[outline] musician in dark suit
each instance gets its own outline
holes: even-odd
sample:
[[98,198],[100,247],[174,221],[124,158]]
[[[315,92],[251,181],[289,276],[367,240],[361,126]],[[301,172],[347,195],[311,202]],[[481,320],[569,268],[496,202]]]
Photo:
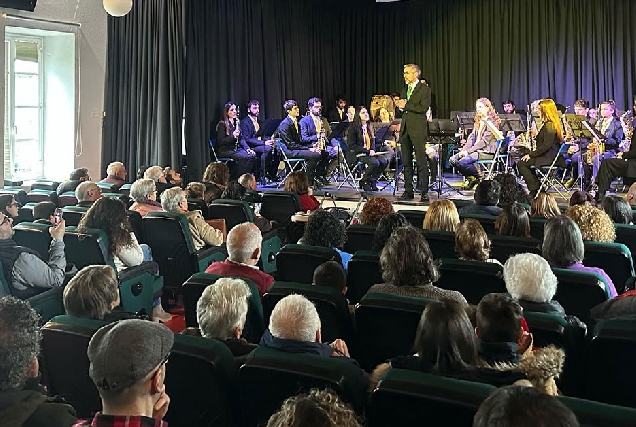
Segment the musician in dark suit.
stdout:
[[413,152],[414,150],[418,169],[418,184],[422,189],[421,202],[429,202],[429,197],[427,193],[429,182],[428,158],[425,149],[425,144],[428,137],[428,123],[425,115],[430,106],[431,91],[429,87],[420,83],[419,78],[421,71],[418,65],[408,63],[404,68],[404,78],[406,86],[402,91],[396,105],[402,112],[402,116],[400,142],[404,167],[405,191],[398,199],[403,200],[414,200],[413,181]]
[[615,158],[606,159],[601,163],[598,175],[598,192],[595,199],[598,201],[602,200],[614,179],[621,176],[629,178],[636,179],[636,144],[631,143],[629,151],[623,152],[618,152]]
[[328,121],[331,123],[338,122],[342,122],[347,120],[346,102],[344,96],[339,96],[334,107],[330,109],[327,115]]
[[366,167],[359,185],[365,191],[377,191],[377,181],[382,172],[386,169],[389,159],[381,155],[376,155],[376,153],[386,151],[382,141],[376,142],[368,111],[363,105],[357,110],[353,121],[349,128],[347,139],[349,150],[347,153],[347,161],[349,165],[355,165],[358,160],[364,163]]
[[258,162],[259,180],[264,181],[265,176],[271,180],[275,179],[279,161],[279,157],[276,153],[275,144],[273,139],[267,140],[263,139],[262,129],[263,123],[258,118],[260,107],[258,100],[250,100],[247,105],[247,109],[248,115],[240,122],[241,136],[242,140],[255,152],[260,161]]
[[611,158],[616,157],[618,152],[620,152],[619,145],[624,138],[624,133],[621,125],[619,119],[615,117],[616,113],[616,108],[613,101],[604,101],[600,107],[600,116],[595,124],[595,128],[598,134],[603,138],[605,152],[595,154],[592,159],[592,166],[583,161],[584,176],[585,182],[595,182],[599,171],[601,162]]
[[231,179],[236,179],[243,174],[251,171],[254,165],[256,153],[247,144],[240,136],[240,128],[236,105],[231,102],[227,102],[224,107],[222,120],[217,123],[216,130],[216,151],[218,156],[232,158],[236,166],[230,165]]
[[[588,137],[581,137],[574,140],[565,157],[570,159],[571,178],[565,183],[566,188],[571,188],[575,183],[579,176],[581,168],[580,164],[581,158],[587,151],[587,147],[591,141]],[[579,99],[574,102],[574,111],[576,115],[584,116],[586,121],[592,126],[594,126],[596,122],[595,118],[590,117],[589,112],[589,101],[585,99]],[[586,188],[589,185],[583,184]]]
[[[307,173],[310,184],[314,183],[316,175],[316,170],[319,166],[320,161],[326,159],[326,152],[324,156],[319,149],[311,146],[304,145],[301,140],[300,133],[300,128],[298,122],[298,118],[300,111],[295,100],[288,100],[284,102],[283,107],[287,114],[287,116],[280,124],[277,130],[277,133],[281,140],[281,147],[287,157],[303,158],[307,160]],[[320,182],[317,186],[322,186]]]

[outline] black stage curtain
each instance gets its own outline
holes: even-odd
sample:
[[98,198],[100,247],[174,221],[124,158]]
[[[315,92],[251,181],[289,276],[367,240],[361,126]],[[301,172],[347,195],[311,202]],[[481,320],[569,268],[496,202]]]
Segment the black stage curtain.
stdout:
[[171,165],[177,170],[181,165],[185,59],[185,2],[181,0],[154,0],[150,1],[135,1],[133,11],[121,18],[108,17],[108,28],[107,74],[105,88],[105,114],[103,132],[102,164],[105,168],[108,163],[116,160],[124,162],[129,172],[129,179],[133,181],[137,169],[143,165]]
[[189,0],[186,73],[186,148],[191,180],[200,177],[209,158],[207,145],[211,123],[219,120],[224,102],[231,100],[239,105],[243,117],[246,103],[251,97],[260,100],[262,117],[282,117],[282,101],[289,98],[296,99],[303,110],[308,97],[321,96],[327,109],[333,104],[336,94],[345,93],[350,104],[368,105],[373,94],[394,92],[402,88],[402,64],[414,62],[420,65],[436,96],[439,117],[448,117],[450,110],[473,110],[475,98],[489,97],[500,110],[501,100],[512,98],[520,109],[533,100],[548,96],[565,105],[572,105],[577,98],[586,98],[595,104],[605,99],[614,99],[621,110],[629,105],[635,91],[636,1],[626,0],[427,0],[375,4],[374,0],[325,0],[312,2],[293,0]]

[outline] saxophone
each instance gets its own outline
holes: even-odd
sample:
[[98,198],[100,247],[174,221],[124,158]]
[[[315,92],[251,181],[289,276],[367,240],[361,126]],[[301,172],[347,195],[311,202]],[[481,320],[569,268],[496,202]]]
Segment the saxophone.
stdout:
[[[593,165],[593,159],[595,156],[604,152],[604,144],[602,141],[600,136],[592,128],[588,123],[584,121],[583,123],[589,130],[593,137],[592,142],[588,146],[587,152],[585,156],[586,163],[589,165]],[[602,129],[604,121],[609,119],[602,119],[598,121],[596,131]]]
[[619,145],[619,150],[623,152],[629,151],[633,134],[634,129],[631,123],[630,124],[631,120],[628,120],[628,116],[631,111],[629,110],[620,116],[620,121],[624,134],[624,138]]
[[564,142],[570,144],[574,141],[574,136],[572,128],[565,114],[563,114],[561,118],[564,131]]

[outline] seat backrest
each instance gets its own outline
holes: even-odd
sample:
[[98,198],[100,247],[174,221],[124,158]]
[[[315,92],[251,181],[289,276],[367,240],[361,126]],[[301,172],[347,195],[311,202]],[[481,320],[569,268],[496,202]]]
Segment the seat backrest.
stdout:
[[22,188],[0,188],[0,195],[8,194],[13,196],[18,203],[23,206],[27,203],[28,203],[26,190],[25,192]]
[[368,293],[361,300],[356,309],[356,322],[359,354],[357,359],[363,368],[370,371],[378,365],[395,356],[411,354],[418,323],[425,308],[431,301],[423,298],[402,296],[379,293]]
[[38,180],[32,184],[31,185],[31,190],[49,190],[56,191],[61,182],[56,181],[48,180]]
[[636,225],[630,224],[615,224],[616,236],[615,242],[623,244],[629,249],[631,254],[636,253]]
[[38,203],[44,201],[48,201],[52,202],[57,206],[59,202],[57,194],[55,190],[33,189],[27,194],[27,198],[28,202]]
[[594,273],[557,268],[551,268],[556,276],[558,281],[557,291],[553,299],[559,302],[565,310],[566,314],[576,316],[585,323],[589,324],[591,319],[590,314],[590,309],[596,305],[601,303],[609,298],[607,287],[599,275]]
[[68,263],[73,263],[78,270],[90,265],[109,265],[114,268],[114,262],[112,257],[109,252],[109,241],[104,231],[99,229],[87,229],[86,232],[79,232],[76,227],[67,227],[64,238],[66,258]]
[[103,191],[105,192],[112,193],[117,192],[117,187],[118,189],[119,184],[115,183],[101,182],[101,181],[96,183],[99,188]]
[[438,261],[441,275],[440,280],[435,284],[442,288],[458,291],[463,295],[470,304],[478,304],[482,297],[489,293],[499,293],[506,292],[506,288],[503,279],[503,270],[501,266],[497,264],[478,261],[468,261],[456,259],[442,259]]
[[312,388],[330,388],[340,396],[345,402],[350,403],[358,414],[362,414],[366,392],[366,383],[359,368],[349,361],[332,358],[323,358],[316,355],[288,353],[260,346],[249,355],[245,364],[239,369],[239,382],[242,425],[247,426],[264,425],[272,414],[278,410],[285,399],[303,392],[307,392]]
[[63,211],[63,215],[65,222],[66,226],[77,226],[84,214],[88,211],[89,207],[77,206],[66,206],[62,209]]
[[293,244],[286,244],[276,255],[277,279],[282,281],[304,283],[312,283],[314,270],[323,263],[332,260],[342,263],[340,255],[334,249],[314,246]]
[[579,422],[582,427],[602,427],[606,426],[619,427],[632,427],[636,418],[636,409],[606,404],[599,402],[561,395],[557,398],[570,409],[576,416]]
[[293,192],[279,191],[281,192],[264,192],[262,198],[261,212],[262,216],[272,221],[276,221],[284,228],[291,220],[291,216],[302,210],[299,198],[297,194]]
[[5,277],[3,267],[1,262],[0,264],[0,297],[8,296],[12,295],[11,288]]
[[13,226],[14,232],[13,240],[19,245],[27,247],[38,252],[40,259],[48,262],[48,254],[52,238],[49,232],[49,225],[29,222],[23,222]]
[[78,202],[74,192],[66,192],[58,196],[58,199],[59,207],[72,206],[76,205]]
[[534,238],[530,238],[511,236],[490,235],[489,238],[491,241],[491,248],[490,257],[496,259],[504,264],[509,257],[521,253],[530,253],[541,254],[540,246],[541,242]]
[[139,243],[146,243],[142,225],[142,217],[139,212],[133,211],[128,209],[126,212],[133,232],[135,235]]
[[360,301],[367,292],[369,288],[375,284],[383,283],[382,275],[379,264],[379,253],[372,251],[358,251],[353,256],[348,263],[347,280],[347,285],[348,289],[346,295],[350,302],[354,304]]
[[235,226],[241,223],[248,222],[254,222],[254,219],[252,211],[247,202],[235,200],[221,199],[215,199],[208,207],[210,218],[214,219],[219,218],[225,219],[228,233]]
[[434,230],[422,229],[422,232],[428,243],[434,259],[447,258],[457,258],[457,255],[455,251],[455,233],[451,232]]
[[473,218],[478,220],[484,229],[487,234],[491,235],[496,234],[494,224],[497,218],[497,217],[492,215],[476,214],[465,213],[459,215],[462,222],[466,218]]
[[373,238],[375,234],[376,227],[374,226],[359,224],[352,224],[346,229],[347,240],[343,248],[345,252],[352,253],[362,250],[371,250],[372,246]]
[[[196,311],[197,303],[203,292],[207,286],[211,285],[224,276],[205,273],[195,273],[184,282],[182,287],[183,293],[183,301],[186,326],[193,327],[198,327]],[[245,326],[243,332],[243,337],[249,341],[254,343],[258,343],[265,329],[265,325],[263,315],[263,308],[258,290],[253,281],[245,278],[239,278],[247,283],[251,291],[251,295],[248,301],[248,311]]]
[[378,385],[371,395],[368,418],[370,427],[380,427],[385,426],[406,427],[421,425],[422,420],[431,419],[444,420],[444,425],[453,426],[470,426],[479,406],[496,388],[491,385],[455,379],[422,372],[391,368],[381,379]]
[[611,279],[618,293],[622,293],[625,289],[625,285],[631,282],[636,274],[634,270],[632,256],[630,250],[624,245],[620,243],[605,243],[585,241],[585,254],[583,263],[587,266],[602,268]]
[[414,227],[418,228],[422,228],[425,215],[426,211],[420,210],[398,210],[397,212],[403,215]]
[[544,227],[547,220],[546,218],[531,217],[530,220],[531,237],[532,237],[541,241],[543,240],[544,232]]

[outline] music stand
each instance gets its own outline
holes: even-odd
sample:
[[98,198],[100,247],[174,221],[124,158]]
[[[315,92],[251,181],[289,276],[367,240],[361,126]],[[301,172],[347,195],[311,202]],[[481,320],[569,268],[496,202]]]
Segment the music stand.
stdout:
[[456,192],[460,195],[464,194],[459,190],[453,187],[445,181],[443,174],[443,148],[444,144],[456,143],[456,135],[459,130],[459,126],[456,121],[447,119],[433,119],[429,124],[429,136],[432,143],[441,145],[438,154],[437,188],[438,198],[440,198],[444,187]]
[[[587,121],[586,116],[573,114],[565,114],[565,118],[572,129],[573,138],[581,140],[579,139],[585,138],[589,140],[593,139],[592,133],[587,129],[583,123]],[[577,166],[579,178],[579,189],[584,190],[584,174],[583,163],[584,161],[583,152],[580,142],[579,145],[580,158]]]
[[521,133],[526,131],[524,120],[520,114],[499,114],[499,118],[501,119],[501,123],[500,128],[501,132],[506,133],[512,131],[516,134]]
[[468,135],[474,128],[475,111],[451,111],[451,120],[455,122],[459,127],[459,128],[464,134],[464,136]]

